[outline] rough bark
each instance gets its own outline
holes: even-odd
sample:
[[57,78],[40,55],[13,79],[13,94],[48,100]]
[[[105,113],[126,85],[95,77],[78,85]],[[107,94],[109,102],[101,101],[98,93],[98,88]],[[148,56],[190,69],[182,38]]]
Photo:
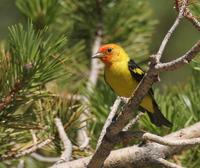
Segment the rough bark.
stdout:
[[[156,167],[154,166],[162,167],[161,163],[158,160],[161,158],[166,159],[164,158],[169,158],[176,154],[178,154],[182,151],[192,147],[192,145],[189,145],[167,146],[156,143],[155,143],[150,142],[145,145],[141,147],[139,147],[136,145],[112,151],[108,158],[106,160],[104,164],[104,168],[135,168]],[[196,138],[200,137],[200,122],[197,123],[191,126],[165,136],[168,140],[180,140],[187,139]],[[87,157],[73,161],[60,164],[53,167],[51,168],[86,168],[88,163],[91,158],[91,156]]]

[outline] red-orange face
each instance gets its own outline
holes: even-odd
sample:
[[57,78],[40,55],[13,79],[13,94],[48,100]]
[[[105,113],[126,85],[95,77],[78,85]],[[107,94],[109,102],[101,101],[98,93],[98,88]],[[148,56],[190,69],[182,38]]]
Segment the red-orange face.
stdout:
[[107,44],[102,46],[101,46],[98,51],[93,57],[94,58],[98,58],[104,63],[107,65],[108,65],[115,61],[119,59],[120,52],[124,50],[119,46],[115,44]]

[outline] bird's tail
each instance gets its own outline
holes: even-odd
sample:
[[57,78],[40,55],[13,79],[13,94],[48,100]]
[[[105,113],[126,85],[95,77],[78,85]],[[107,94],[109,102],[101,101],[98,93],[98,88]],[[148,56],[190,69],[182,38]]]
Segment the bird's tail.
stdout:
[[167,126],[168,127],[172,127],[172,123],[166,119],[162,113],[161,112],[156,102],[154,100],[153,102],[154,112],[152,113],[153,112],[149,112],[147,111],[149,117],[152,123],[153,123],[157,126],[159,127],[163,125]]

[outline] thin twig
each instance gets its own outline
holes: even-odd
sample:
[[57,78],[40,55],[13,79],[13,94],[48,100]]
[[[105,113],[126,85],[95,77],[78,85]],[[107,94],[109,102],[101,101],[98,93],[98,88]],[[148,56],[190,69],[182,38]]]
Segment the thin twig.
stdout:
[[43,162],[54,163],[60,160],[60,157],[50,157],[44,156],[34,152],[34,153],[31,154],[31,158],[32,157],[37,160]]
[[101,143],[104,136],[106,132],[107,127],[110,125],[114,117],[115,116],[121,101],[121,98],[119,97],[118,96],[114,103],[112,107],[111,106],[111,110],[108,117],[107,116],[107,120],[106,120],[100,135],[98,140],[96,148],[98,148],[100,144]]
[[185,168],[174,163],[172,163],[162,158],[156,159],[156,161],[161,165],[167,168]]
[[192,15],[191,11],[187,8],[185,14],[186,19],[187,19],[196,27],[199,32],[200,30],[200,23],[196,17]]
[[[186,19],[187,19],[196,27],[199,32],[200,30],[200,23],[196,17],[194,16],[193,15],[189,8],[187,6],[184,12],[184,15]],[[182,1],[178,0],[175,0],[175,4],[177,4],[175,6],[177,10],[178,12],[179,10],[179,6],[183,3],[179,3]],[[188,1],[189,3],[189,0]]]
[[172,34],[175,30],[179,24],[181,19],[182,19],[184,15],[183,15],[187,2],[187,0],[184,0],[183,4],[182,5],[178,15],[174,23],[165,36],[156,55],[155,54],[156,63],[160,62],[160,60],[165,48],[166,48],[166,46]]
[[[139,147],[138,145],[135,145],[112,151],[106,160],[103,166],[105,168],[112,168],[117,167],[121,168],[130,167],[145,167],[149,166],[154,167],[161,166],[160,162],[159,164],[157,160],[157,159],[161,158],[165,159],[166,158],[170,158],[177,154],[183,152],[184,150],[191,149],[187,146],[167,146],[152,142],[148,142],[143,146]],[[188,127],[172,133],[166,136],[164,137],[176,141],[177,138],[181,140],[184,139],[195,138],[200,137],[200,122]],[[86,157],[57,165],[52,168],[86,168],[86,166],[91,158],[91,156],[87,157]],[[92,167],[96,168],[96,166]],[[101,154],[104,155],[104,153]]]
[[130,140],[134,139],[138,139],[143,141],[146,140],[158,143],[163,145],[170,146],[181,146],[196,145],[200,144],[200,138],[183,139],[177,139],[179,138],[174,139],[170,139],[167,137],[162,137],[154,134],[148,133],[141,131],[122,131],[121,133],[120,131],[119,141],[125,139]]
[[180,139],[169,139],[165,138],[149,133],[145,133],[142,137],[142,139],[147,140],[149,140],[163,145],[172,146],[180,146],[193,145],[200,144],[200,138],[186,139],[178,140]]
[[136,124],[140,118],[141,117],[145,114],[143,113],[139,113],[136,117],[131,120],[124,128],[123,131],[125,131],[129,130],[132,126]]
[[62,154],[60,158],[60,161],[57,162],[61,163],[59,162],[65,162],[70,160],[71,159],[72,151],[72,144],[67,135],[65,131],[62,123],[60,119],[59,118],[55,118],[55,124],[57,128],[59,135],[64,147],[64,152],[63,150]]
[[15,157],[17,158],[28,154],[32,153],[37,150],[42,148],[52,142],[52,138],[51,140],[50,138],[45,140],[41,142],[40,142],[35,145],[34,145],[30,148],[20,152],[21,153],[16,154]]
[[169,71],[177,69],[184,65],[189,63],[197,54],[199,51],[200,53],[200,41],[198,41],[187,53],[180,57],[172,61],[165,63],[159,63],[154,67],[159,71]]

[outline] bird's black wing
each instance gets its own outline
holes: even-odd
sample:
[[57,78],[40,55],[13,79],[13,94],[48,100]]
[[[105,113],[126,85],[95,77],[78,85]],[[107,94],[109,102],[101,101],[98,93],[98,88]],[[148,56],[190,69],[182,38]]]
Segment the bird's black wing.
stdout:
[[[145,74],[145,71],[141,70],[143,69],[141,68],[136,64],[134,60],[130,60],[128,63],[128,68],[133,78],[137,80],[139,82],[142,80]],[[153,91],[151,88],[149,91],[149,94],[153,96]]]
[[145,72],[132,60],[131,59],[128,63],[128,68],[131,73],[132,77],[135,78],[139,83],[141,81],[144,76]]
[[[153,123],[157,126],[166,125],[164,126],[171,127],[172,125],[172,123],[167,120],[161,112],[155,100],[153,95],[153,91],[152,88],[148,91],[149,95],[153,98],[152,99],[154,110],[153,114],[152,112],[148,112],[148,111],[142,107],[141,106],[139,107],[142,112],[143,112],[147,111],[148,114],[152,123]],[[132,60],[131,59],[128,63],[128,67],[131,74],[133,78],[139,82],[142,80],[145,74],[145,72]]]

